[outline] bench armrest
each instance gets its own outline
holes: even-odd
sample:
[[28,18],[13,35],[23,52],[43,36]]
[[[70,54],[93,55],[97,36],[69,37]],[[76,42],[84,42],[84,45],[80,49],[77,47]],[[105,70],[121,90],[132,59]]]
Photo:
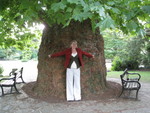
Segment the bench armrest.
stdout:
[[4,80],[9,80],[16,79],[14,77],[10,77],[8,78],[4,78],[0,79],[0,82]]
[[[134,79],[137,79],[139,81],[141,77],[142,76],[138,73],[127,73],[129,76],[130,77],[130,75],[137,75],[137,78]],[[131,79],[131,80],[132,80],[133,79]],[[130,78],[129,78],[129,79],[130,79]]]

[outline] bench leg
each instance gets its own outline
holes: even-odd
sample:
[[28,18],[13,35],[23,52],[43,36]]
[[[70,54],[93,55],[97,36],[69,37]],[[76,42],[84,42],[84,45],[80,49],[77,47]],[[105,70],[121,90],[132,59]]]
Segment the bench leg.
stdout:
[[123,88],[119,96],[119,97],[123,94],[124,90]]
[[4,95],[4,91],[2,86],[1,85],[2,95],[3,97]]
[[18,78],[22,80],[20,82],[16,82],[17,84],[24,83],[26,82],[24,81],[22,76],[21,76]]
[[17,93],[19,93],[19,92],[15,84],[14,83],[14,87]]
[[22,76],[21,77],[22,83],[25,83]]
[[14,86],[11,86],[11,90],[10,93],[12,93],[13,87]]
[[136,92],[136,99],[138,99],[138,94],[139,88]]

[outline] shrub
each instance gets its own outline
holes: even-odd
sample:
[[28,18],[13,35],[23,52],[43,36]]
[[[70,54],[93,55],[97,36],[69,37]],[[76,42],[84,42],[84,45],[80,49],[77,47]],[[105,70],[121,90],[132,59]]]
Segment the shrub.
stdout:
[[28,59],[23,59],[20,61],[24,62],[28,62],[30,60]]
[[129,70],[138,69],[139,69],[139,65],[138,61],[130,59],[131,60],[126,60],[122,61],[122,69],[124,69],[128,68]]
[[138,61],[130,59],[131,60],[128,59],[122,60],[118,57],[115,57],[112,63],[112,66],[111,70],[114,71],[118,71],[125,70],[127,68],[131,70],[136,69],[140,68],[139,67],[139,65]]
[[150,44],[149,42],[146,48],[146,52],[147,51],[145,56],[143,56],[143,60],[142,58],[143,61],[142,64],[143,62],[144,68],[149,69],[150,69]]
[[146,56],[144,57],[143,58],[143,62],[142,62],[144,66],[144,68],[149,69],[150,69],[150,58]]
[[112,63],[112,67],[111,70],[114,71],[118,71],[122,70],[122,63],[119,57],[117,57],[119,56],[115,57]]
[[0,66],[0,76],[2,74],[4,70],[2,66]]

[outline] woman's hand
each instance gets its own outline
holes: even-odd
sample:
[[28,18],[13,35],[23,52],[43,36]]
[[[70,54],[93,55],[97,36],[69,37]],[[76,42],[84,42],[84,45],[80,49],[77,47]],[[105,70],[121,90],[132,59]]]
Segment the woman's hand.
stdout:
[[50,58],[51,58],[51,54],[47,56],[49,57]]
[[92,56],[93,60],[95,57],[93,54]]

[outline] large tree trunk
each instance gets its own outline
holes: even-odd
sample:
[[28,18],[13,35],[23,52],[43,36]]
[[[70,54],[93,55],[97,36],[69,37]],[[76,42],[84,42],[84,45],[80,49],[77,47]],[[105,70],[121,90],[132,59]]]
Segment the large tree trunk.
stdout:
[[98,32],[94,33],[92,32],[92,28],[89,20],[87,20],[81,23],[79,22],[72,22],[68,27],[64,28],[60,25],[55,25],[51,27],[45,26],[45,28],[43,32],[42,40],[39,51],[38,58],[39,63],[38,64],[38,77],[37,82],[34,88],[34,93],[35,91],[37,95],[42,96],[50,96],[65,99],[66,97],[66,70],[64,67],[65,56],[54,58],[48,58],[48,54],[50,54],[64,50],[69,47],[70,47],[70,42],[73,40],[77,40],[78,44],[78,47],[85,51],[95,55],[95,59],[90,59],[86,57],[83,58],[84,62],[84,68],[81,69],[81,79],[82,97],[87,97],[93,95],[98,94],[106,88],[106,70],[104,54],[104,42],[102,37]]

